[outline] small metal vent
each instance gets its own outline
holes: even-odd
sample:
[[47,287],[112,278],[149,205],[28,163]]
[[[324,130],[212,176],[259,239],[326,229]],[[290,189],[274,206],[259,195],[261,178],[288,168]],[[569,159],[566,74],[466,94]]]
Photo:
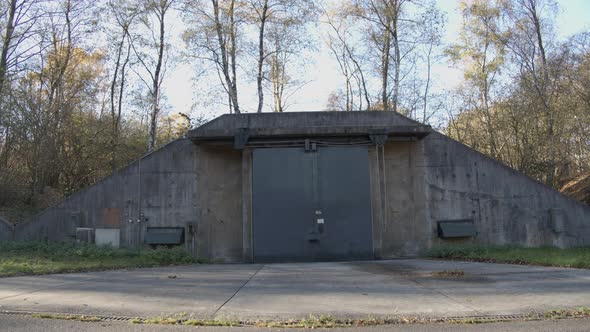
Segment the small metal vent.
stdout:
[[180,227],[148,227],[145,237],[145,243],[153,245],[176,245],[184,243],[184,228]]
[[461,219],[459,220],[448,220],[438,221],[438,234],[440,238],[459,238],[472,237],[476,235],[477,233],[473,220],[469,219]]

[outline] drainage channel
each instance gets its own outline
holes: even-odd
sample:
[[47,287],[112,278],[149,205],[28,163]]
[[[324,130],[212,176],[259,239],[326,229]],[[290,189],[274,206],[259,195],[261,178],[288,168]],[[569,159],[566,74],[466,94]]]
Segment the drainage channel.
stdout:
[[83,314],[60,313],[52,312],[23,311],[7,310],[0,310],[0,315],[23,316],[23,317],[36,315],[43,316],[41,318],[70,319],[74,319],[89,318],[91,317],[101,321],[125,321],[138,320],[142,321],[148,318],[140,317],[114,316],[110,315]]

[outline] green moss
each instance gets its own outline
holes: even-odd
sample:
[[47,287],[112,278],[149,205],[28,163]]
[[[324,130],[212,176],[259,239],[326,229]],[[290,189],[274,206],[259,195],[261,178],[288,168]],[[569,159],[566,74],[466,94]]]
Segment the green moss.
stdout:
[[554,247],[548,247],[528,248],[516,246],[492,246],[470,245],[444,245],[434,247],[425,254],[429,257],[435,258],[484,262],[491,262],[517,264],[523,264],[579,268],[590,269],[590,247],[582,247],[578,248],[562,249]]
[[24,275],[37,275],[42,274],[93,271],[127,268],[148,267],[171,265],[200,263],[203,261],[191,256],[181,248],[165,248],[134,250],[126,249],[117,249],[105,246],[87,245],[77,245],[70,243],[20,242],[0,242],[0,277]]

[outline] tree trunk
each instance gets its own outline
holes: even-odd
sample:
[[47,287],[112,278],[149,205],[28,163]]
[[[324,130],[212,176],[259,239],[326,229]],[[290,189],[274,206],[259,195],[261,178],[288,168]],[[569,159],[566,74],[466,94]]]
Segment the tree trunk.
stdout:
[[392,36],[394,45],[394,49],[395,63],[393,88],[392,105],[392,111],[398,112],[399,87],[400,85],[400,73],[401,57],[399,44],[398,27],[398,18],[399,12],[398,7],[396,4],[393,20],[393,29]]
[[116,115],[115,101],[116,97],[116,86],[118,78],[121,58],[125,39],[125,34],[123,34],[121,39],[117,46],[117,52],[113,76],[110,87],[111,121],[111,135],[110,140],[111,152],[110,150],[111,158],[110,157],[111,170],[114,172],[116,169],[116,151],[117,129],[119,120]]
[[233,100],[234,110],[236,114],[239,114],[240,112],[238,101],[237,81],[236,66],[236,47],[237,49],[236,41],[235,18],[234,12],[235,8],[235,0],[232,0],[230,4],[229,14],[230,18],[230,50],[231,64],[232,82]]
[[161,73],[164,55],[165,41],[165,16],[168,5],[167,1],[162,1],[158,10],[159,30],[158,61],[157,61],[152,84],[152,111],[150,117],[148,152],[153,151],[157,143],[157,121],[160,110],[160,97]]
[[546,53],[542,36],[542,29],[538,11],[537,10],[535,0],[528,0],[530,16],[533,24],[538,45],[540,59],[541,61],[541,80],[540,85],[537,81],[537,90],[544,106],[547,124],[547,136],[549,147],[549,160],[546,174],[547,178],[547,183],[551,186],[555,186],[555,170],[556,172],[555,151],[554,126],[553,111],[549,96],[548,86],[549,82],[549,76]]
[[384,112],[385,111],[389,110],[388,99],[388,83],[389,69],[390,53],[391,39],[389,30],[387,29],[384,33],[384,41],[382,53],[381,77],[382,81],[381,87],[382,91],[381,100]]
[[228,58],[228,51],[226,43],[224,39],[223,31],[223,27],[220,20],[219,8],[219,4],[218,0],[212,0],[212,6],[213,4],[215,25],[221,56],[221,67],[228,91],[228,96],[233,106],[234,113],[240,113],[237,96],[237,84],[235,81],[236,72],[235,71],[235,53],[236,49],[235,40],[235,22],[233,17],[234,13],[234,6],[235,0],[231,0],[230,9],[228,14],[230,17],[230,44],[231,42],[229,53],[233,63],[231,66],[232,68],[232,76],[230,76],[230,66]]
[[[4,88],[7,73],[8,57],[8,52],[13,37],[16,11],[17,0],[11,0],[8,12],[8,16],[6,25],[6,29],[2,44],[2,48],[0,56],[0,96],[2,95]],[[2,120],[1,114],[0,112],[0,120]]]
[[258,113],[262,112],[264,98],[263,91],[262,80],[263,82],[263,71],[262,73],[264,58],[264,33],[267,16],[268,8],[268,0],[264,0],[263,5],[262,11],[260,17],[259,43],[259,49],[257,80],[258,97],[259,97],[258,103],[258,107],[257,111]]

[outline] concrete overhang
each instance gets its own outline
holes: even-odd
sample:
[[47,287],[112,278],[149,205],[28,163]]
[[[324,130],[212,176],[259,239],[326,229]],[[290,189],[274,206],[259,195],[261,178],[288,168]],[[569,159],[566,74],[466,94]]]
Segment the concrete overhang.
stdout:
[[197,128],[190,130],[187,136],[194,142],[198,144],[208,142],[232,142],[238,147],[243,146],[249,141],[326,138],[343,139],[365,138],[375,141],[397,140],[419,140],[431,133],[431,127],[414,121],[396,113],[379,111],[367,111],[365,112],[307,112],[273,113],[231,114],[223,115]]

